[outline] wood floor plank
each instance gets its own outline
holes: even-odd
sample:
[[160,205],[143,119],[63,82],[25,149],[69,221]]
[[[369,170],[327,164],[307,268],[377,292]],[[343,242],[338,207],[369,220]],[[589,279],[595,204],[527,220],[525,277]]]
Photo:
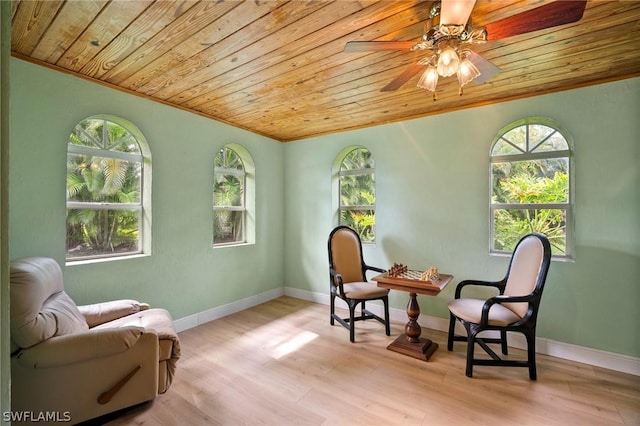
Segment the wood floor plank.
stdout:
[[[339,325],[330,326],[327,306],[287,297],[282,297],[180,333],[182,354],[172,387],[153,401],[98,420],[96,424],[123,425],[218,425],[463,425],[640,425],[640,377],[538,354],[538,381],[529,381],[527,369],[475,366],[473,379],[465,377],[465,344],[457,341],[452,352],[446,351],[446,333],[425,329],[422,333],[440,345],[438,351],[426,362],[387,350],[386,346],[403,332],[404,324],[392,323],[391,336],[385,336],[383,325],[374,321],[359,322],[356,327],[356,344],[349,343],[348,331]],[[524,350],[510,349],[510,358],[524,357]]]

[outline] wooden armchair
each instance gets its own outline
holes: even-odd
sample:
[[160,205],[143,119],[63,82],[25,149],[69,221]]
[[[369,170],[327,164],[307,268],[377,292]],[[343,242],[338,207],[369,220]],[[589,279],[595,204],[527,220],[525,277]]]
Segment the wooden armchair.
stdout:
[[[528,367],[530,380],[536,380],[537,376],[535,360],[535,336],[539,305],[550,264],[551,252],[549,241],[544,235],[534,233],[524,236],[516,245],[505,277],[499,281],[466,280],[459,283],[455,292],[455,299],[449,302],[450,322],[448,337],[448,351],[453,350],[453,341],[467,341],[466,376],[472,377],[473,365]],[[487,344],[492,343],[500,343],[503,356],[508,354],[507,331],[521,332],[526,337],[528,355],[527,360],[508,360],[500,358]],[[486,300],[470,299],[461,298],[462,289],[469,286],[495,287],[499,294]],[[492,359],[474,359],[474,348],[476,342]],[[454,331],[457,320],[466,328],[467,336],[456,336]],[[493,330],[499,332],[500,338],[478,337],[479,332]]]
[[[390,336],[388,297],[389,289],[379,288],[377,284],[368,282],[366,276],[368,270],[382,273],[385,270],[365,264],[362,254],[362,244],[359,236],[352,228],[345,226],[337,226],[330,234],[328,242],[330,282],[330,324],[334,326],[334,321],[338,321],[341,325],[350,330],[350,342],[355,342],[354,322],[369,319],[375,319],[385,325],[386,336]],[[367,301],[382,300],[385,312],[384,319],[367,310],[365,305]],[[335,313],[335,297],[339,297],[347,303],[349,310],[349,318],[342,318]],[[361,304],[361,314],[356,317],[355,312],[357,304]]]

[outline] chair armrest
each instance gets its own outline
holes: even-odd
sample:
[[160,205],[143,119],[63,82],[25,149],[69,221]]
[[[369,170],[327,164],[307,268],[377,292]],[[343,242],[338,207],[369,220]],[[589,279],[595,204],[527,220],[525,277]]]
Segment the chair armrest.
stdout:
[[458,299],[461,297],[461,293],[463,288],[469,286],[492,287],[497,288],[500,292],[501,295],[504,290],[506,283],[505,279],[498,281],[493,281],[471,280],[464,280],[459,283],[456,287],[454,299]]
[[374,271],[379,273],[383,273],[387,271],[386,270],[378,267],[367,265],[365,265],[365,272],[369,270]]
[[[486,300],[482,308],[481,318],[480,322],[480,326],[486,326],[488,323],[488,317],[491,306],[495,304],[512,303],[530,302],[532,299],[532,295],[514,296],[499,295],[490,298]],[[527,314],[525,318],[529,315]]]
[[125,351],[135,345],[144,333],[154,333],[139,327],[122,327],[120,328],[103,329],[54,337],[29,348],[21,350],[16,356],[18,362],[25,367],[32,368],[46,368],[63,366],[112,355]]
[[88,305],[78,306],[79,310],[85,318],[90,328],[129,315],[145,310],[149,309],[149,305],[145,303],[141,303],[135,300],[127,299],[121,299],[123,300],[118,300],[93,304]]
[[328,268],[330,269],[330,274],[331,282],[334,286],[338,288],[340,294],[344,299],[343,280],[342,275],[332,268]]

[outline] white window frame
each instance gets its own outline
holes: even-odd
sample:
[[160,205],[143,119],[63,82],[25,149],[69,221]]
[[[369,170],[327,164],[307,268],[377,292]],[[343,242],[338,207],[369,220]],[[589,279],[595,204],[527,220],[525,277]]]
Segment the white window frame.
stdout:
[[[354,145],[343,149],[334,160],[333,169],[333,189],[335,205],[336,218],[334,224],[341,225],[345,225],[342,221],[342,211],[364,211],[373,210],[375,217],[376,213],[376,204],[345,206],[342,204],[341,181],[342,176],[367,175],[374,175],[375,182],[375,159],[372,152],[366,146],[360,145]],[[349,154],[356,150],[364,150],[370,153],[374,167],[370,168],[347,170],[342,170],[344,161]],[[363,244],[375,245],[377,237],[377,231],[375,223],[373,226],[373,241],[368,241],[362,240]],[[374,190],[375,192],[375,183]]]
[[[110,253],[73,257],[65,249],[66,264],[71,265],[79,263],[107,260],[115,260],[144,254],[145,255],[151,254],[151,154],[148,144],[141,131],[131,122],[123,118],[105,114],[99,114],[82,119],[76,126],[87,120],[99,120],[113,123],[127,130],[138,146],[140,153],[133,153],[113,151],[105,147],[101,148],[77,145],[72,143],[67,143],[67,159],[69,154],[76,154],[112,158],[132,162],[140,163],[141,168],[140,185],[140,201],[136,203],[84,202],[66,201],[66,209],[109,210],[123,210],[136,211],[138,215],[138,243],[137,250],[119,253]],[[65,247],[67,241],[65,236]]]
[[[495,224],[494,215],[497,210],[507,209],[526,210],[551,210],[556,209],[565,211],[565,251],[563,255],[553,254],[552,259],[570,261],[574,259],[574,192],[574,152],[572,139],[568,131],[564,129],[555,120],[545,117],[529,117],[509,124],[500,130],[489,148],[489,227],[490,231],[489,252],[493,255],[511,255],[510,251],[498,250],[494,248],[495,234]],[[541,204],[537,203],[493,203],[493,165],[499,163],[519,162],[546,159],[566,159],[568,163],[567,177],[568,181],[568,196],[566,202]],[[503,138],[509,131],[527,125],[526,150],[522,150]],[[567,143],[567,150],[562,150],[537,152],[533,151],[556,133],[560,134]],[[528,130],[530,125],[543,125],[555,131],[533,146],[529,144]],[[520,152],[515,154],[499,155],[492,155],[495,145],[503,141],[510,144]]]
[[[223,247],[230,247],[255,243],[255,166],[252,158],[250,154],[242,145],[231,143],[223,146],[215,152],[213,172],[214,178],[218,174],[227,174],[242,177],[243,181],[242,206],[215,205],[215,194],[212,190],[213,209],[212,224],[212,245],[214,248]],[[239,241],[219,242],[215,242],[215,231],[216,211],[242,211],[242,237]],[[240,159],[243,165],[243,170],[220,168],[215,168],[215,159],[223,149],[232,150]]]

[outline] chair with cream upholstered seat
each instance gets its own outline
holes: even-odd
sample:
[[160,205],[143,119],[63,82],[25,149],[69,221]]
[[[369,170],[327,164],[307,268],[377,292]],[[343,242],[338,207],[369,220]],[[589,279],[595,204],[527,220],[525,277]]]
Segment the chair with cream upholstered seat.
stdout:
[[[350,330],[350,341],[355,342],[354,322],[369,319],[375,319],[385,325],[386,336],[390,336],[388,297],[389,289],[379,288],[376,283],[367,282],[366,271],[386,272],[382,269],[368,265],[363,261],[361,238],[352,228],[345,226],[337,226],[330,234],[328,242],[330,277],[330,324],[334,326],[334,321],[338,321],[341,325]],[[384,307],[385,315],[384,319],[367,310],[365,305],[367,301],[382,300]],[[349,310],[349,318],[342,318],[335,313],[335,297],[339,297],[347,303]],[[355,315],[357,304],[361,304],[361,313],[359,317]]]
[[[517,244],[511,258],[506,276],[500,281],[489,281],[467,280],[460,282],[455,291],[455,299],[449,302],[450,320],[448,339],[448,351],[452,350],[454,341],[467,341],[466,376],[472,377],[473,365],[528,367],[530,380],[536,380],[537,376],[535,360],[535,334],[539,306],[550,263],[551,255],[550,243],[544,235],[533,233],[524,236]],[[487,344],[492,343],[499,343],[503,354],[508,356],[507,331],[521,332],[527,339],[527,360],[509,360],[500,358]],[[485,300],[461,298],[461,291],[468,286],[494,287],[500,291],[498,295]],[[474,348],[476,342],[492,359],[474,359]],[[455,336],[455,323],[461,321],[466,330],[467,336]],[[477,337],[480,332],[491,330],[499,332],[500,337]]]

